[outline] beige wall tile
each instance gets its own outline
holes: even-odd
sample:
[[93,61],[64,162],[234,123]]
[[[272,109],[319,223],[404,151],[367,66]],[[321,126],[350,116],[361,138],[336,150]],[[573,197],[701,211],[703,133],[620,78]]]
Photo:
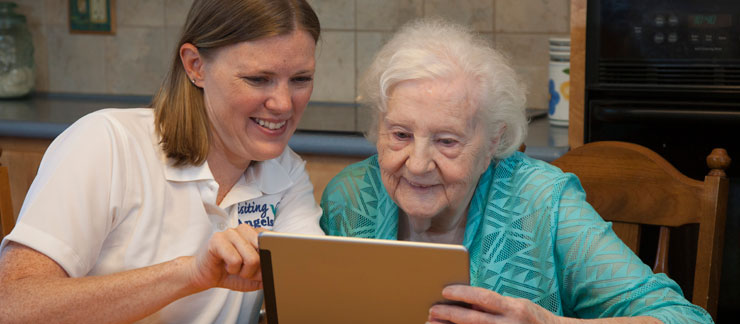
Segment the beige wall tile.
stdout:
[[477,32],[478,37],[484,41],[490,46],[495,48],[496,44],[496,34],[491,32]]
[[170,26],[175,26],[179,28],[183,26],[187,16],[189,10],[192,4],[193,0],[165,0],[165,25],[169,27]]
[[371,122],[372,115],[371,114],[375,111],[365,106],[362,105],[358,106],[356,116],[357,116],[356,123],[356,131],[363,133],[363,134],[367,132],[370,126]]
[[355,92],[355,32],[333,31],[324,31],[320,39],[316,53],[316,69],[314,87],[312,100],[317,101],[340,102],[354,102]]
[[[357,79],[370,63],[374,55],[399,27],[410,20],[424,16],[441,16],[456,22],[470,25],[510,57],[523,79],[529,86],[528,104],[533,107],[547,108],[548,37],[568,34],[569,0],[309,0],[319,16],[324,29],[317,53],[317,72],[312,101],[337,102],[353,102],[356,96]],[[132,94],[151,95],[158,87],[168,68],[180,30],[193,0],[116,0],[117,30],[116,36],[68,34],[68,0],[16,0],[20,7],[19,11],[28,17],[35,43],[37,72],[37,89],[42,91],[88,93]],[[315,129],[320,129],[329,123],[341,124],[339,128],[346,129],[345,118],[355,118],[353,127],[363,130],[368,119],[366,109],[341,109],[336,107],[309,109],[304,123]],[[330,114],[338,114],[338,119],[331,119]],[[54,56],[49,55],[49,49],[54,49]]]
[[511,63],[516,66],[546,67],[549,60],[548,52],[549,48],[548,40],[549,36],[545,34],[520,34],[500,33],[496,36],[497,44],[496,49],[500,51],[509,58]]
[[66,25],[67,27],[69,24],[69,5],[68,1],[52,0],[36,0],[39,1],[44,1],[45,9],[44,24]]
[[114,38],[109,38],[106,43],[106,75],[107,93],[119,94],[153,95],[158,88],[169,66],[162,53],[166,53],[163,28],[131,27],[120,27],[118,35]]
[[166,0],[166,25],[164,29],[164,49],[161,56],[166,65],[165,68],[168,72],[176,54],[177,48],[177,44],[181,35],[185,20],[193,0]]
[[527,87],[528,92],[527,99],[527,107],[544,109],[548,107],[549,94],[547,86],[548,76],[548,67],[516,66],[514,67],[522,81],[524,82]]
[[165,9],[164,0],[120,0],[116,2],[116,11],[117,27],[143,26],[154,27],[160,27],[164,26],[165,14]]
[[353,30],[355,27],[355,0],[309,0],[308,2],[316,12],[319,18],[321,24],[322,30],[327,29],[332,29]]
[[548,38],[554,36],[562,36],[555,34],[518,34],[500,33],[496,35],[497,49],[501,51],[509,58],[511,63],[515,67],[526,84],[528,88],[528,106],[534,108],[548,108],[549,95],[547,86],[549,63],[549,49]]
[[[382,47],[386,43],[392,38],[394,32],[357,32],[357,81],[358,87],[366,70],[372,62],[376,54]],[[356,131],[364,133],[368,130],[370,124],[371,110],[363,106],[358,106],[356,116]]]
[[105,70],[105,40],[111,36],[76,34],[70,34],[67,27],[58,25],[47,28],[48,42],[48,48],[54,50],[54,55],[48,55],[49,91],[54,92],[79,93],[106,93]]
[[493,18],[494,6],[492,0],[425,0],[424,7],[424,17],[441,17],[464,25],[471,26],[474,30],[479,31],[489,32],[493,31]]
[[169,63],[174,57],[177,45],[182,32],[181,27],[169,26],[164,29],[165,34],[163,58],[168,62],[168,69],[169,67]]
[[498,37],[497,33],[481,33],[481,37],[490,41],[490,45],[494,48],[496,48],[498,39]]
[[496,0],[495,13],[495,30],[501,32],[536,32],[559,33],[567,33],[569,30],[569,0]]
[[364,30],[389,31],[396,29],[411,20],[423,16],[423,0],[356,0],[357,10],[357,30]]
[[48,46],[47,48],[48,38],[46,30],[47,27],[40,25],[33,25],[29,28],[33,39],[34,53],[35,75],[35,91],[46,92],[49,90],[49,81]]
[[371,63],[375,55],[387,41],[389,41],[393,34],[392,32],[357,32],[357,49],[356,72],[358,85],[363,75]]
[[343,104],[325,104],[312,102],[307,108],[299,124],[299,129],[306,130],[331,131],[355,131],[355,114],[356,110],[354,106]]

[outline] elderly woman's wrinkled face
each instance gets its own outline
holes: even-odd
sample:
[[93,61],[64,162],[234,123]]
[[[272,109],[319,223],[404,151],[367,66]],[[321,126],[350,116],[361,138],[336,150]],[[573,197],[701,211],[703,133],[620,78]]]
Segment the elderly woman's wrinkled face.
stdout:
[[389,96],[387,112],[380,118],[377,144],[382,180],[390,196],[408,216],[414,219],[431,219],[437,217],[451,217],[465,212],[480,177],[489,164],[495,150],[498,139],[492,140],[489,136],[474,104],[475,100],[469,92],[470,83],[460,78],[451,80],[421,80],[403,81],[395,86]]

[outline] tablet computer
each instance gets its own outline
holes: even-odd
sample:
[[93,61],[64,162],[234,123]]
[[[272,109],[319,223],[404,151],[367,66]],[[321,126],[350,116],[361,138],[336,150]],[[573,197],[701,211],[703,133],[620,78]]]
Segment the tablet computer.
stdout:
[[323,323],[423,323],[427,320],[429,308],[434,304],[446,302],[440,293],[445,286],[453,284],[469,284],[469,262],[467,250],[462,245],[455,245],[400,241],[263,232],[258,236],[267,319],[268,324]]

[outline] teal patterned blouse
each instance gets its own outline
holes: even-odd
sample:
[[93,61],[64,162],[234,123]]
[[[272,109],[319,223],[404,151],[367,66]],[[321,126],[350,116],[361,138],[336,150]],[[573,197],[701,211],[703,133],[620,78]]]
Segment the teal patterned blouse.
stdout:
[[[470,205],[463,244],[469,250],[471,285],[490,289],[503,295],[528,299],[558,315],[581,318],[598,318],[624,316],[653,316],[667,323],[713,323],[709,313],[685,300],[678,285],[663,274],[655,274],[611,231],[611,223],[605,222],[585,200],[585,193],[576,177],[542,161],[532,159],[518,152],[508,158],[490,165],[480,179]],[[396,240],[398,230],[398,206],[391,200],[381,181],[377,155],[364,161],[348,166],[330,182],[323,193],[321,227],[329,235]]]

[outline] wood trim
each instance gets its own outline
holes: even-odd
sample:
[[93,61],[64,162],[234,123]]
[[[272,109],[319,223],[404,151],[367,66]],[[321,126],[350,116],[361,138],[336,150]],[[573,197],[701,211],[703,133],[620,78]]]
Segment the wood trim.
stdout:
[[348,165],[361,161],[368,157],[337,156],[325,155],[302,154],[301,156],[306,162],[305,168],[314,187],[314,196],[317,203],[319,203],[324,190],[329,181]]
[[10,192],[10,185],[8,175],[8,168],[4,166],[0,166],[0,229],[1,227],[0,235],[0,239],[9,234],[14,226],[16,217],[14,216],[13,211]]
[[[35,139],[8,137],[0,137],[0,149],[4,151],[0,159],[0,164],[11,170],[9,174],[13,211],[13,215],[17,218],[26,194],[36,174],[43,155],[51,141],[50,139]],[[324,188],[333,177],[345,167],[353,163],[366,159],[366,156],[337,156],[304,154],[300,156],[306,161],[306,170],[314,187],[314,195],[317,202],[319,202]]]
[[586,6],[587,0],[571,0],[571,14],[570,22],[571,26],[570,83],[570,93],[569,120],[568,141],[571,149],[584,145],[584,116],[585,94],[585,65],[586,31]]
[[43,155],[52,139],[39,139],[8,137],[0,137],[0,148],[3,152],[0,158],[0,164],[8,168],[9,174],[10,190],[14,217],[17,218],[28,190],[32,182],[35,177]]
[[[726,177],[710,176],[705,177],[704,185],[705,189],[705,196],[704,201],[706,205],[701,210],[702,221],[700,225],[698,241],[698,251],[712,251],[712,253],[697,253],[696,265],[694,277],[693,303],[706,309],[712,317],[716,319],[719,293],[726,218],[726,210],[729,188],[729,181]],[[703,299],[697,298],[696,296],[707,296]],[[714,217],[720,214],[724,217]]]

